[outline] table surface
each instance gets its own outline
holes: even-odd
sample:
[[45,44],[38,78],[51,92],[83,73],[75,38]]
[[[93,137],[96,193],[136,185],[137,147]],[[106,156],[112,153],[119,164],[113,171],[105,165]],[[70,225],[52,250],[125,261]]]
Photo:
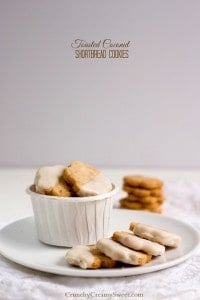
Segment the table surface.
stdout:
[[[9,221],[16,218],[28,215],[32,215],[32,211],[31,202],[28,195],[26,193],[26,188],[33,183],[34,177],[36,170],[35,168],[21,168],[17,169],[11,168],[6,169],[2,168],[0,170],[0,190],[1,194],[0,201],[0,222],[4,222]],[[200,169],[151,169],[117,168],[113,169],[103,168],[104,172],[120,189],[122,185],[122,179],[124,175],[131,174],[140,174],[153,176],[158,177],[164,180],[171,180],[186,179],[191,181],[195,181],[200,183]],[[119,193],[117,198],[120,198],[121,193]]]
[[[195,255],[183,263],[171,268],[152,273],[125,277],[113,278],[78,278],[67,276],[61,276],[32,270],[12,262],[0,255],[0,300],[11,300],[15,299],[24,300],[54,300],[103,299],[116,300],[133,299],[133,297],[123,296],[124,294],[129,295],[134,294],[134,299],[152,300],[196,300],[200,299],[200,248]],[[178,219],[190,224],[200,231],[200,223],[199,219],[200,209],[200,170],[144,169],[104,169],[104,172],[117,186],[122,187],[122,179],[124,175],[133,174],[140,174],[158,177],[164,180],[165,183],[164,190],[166,198],[163,214]],[[25,191],[27,187],[33,183],[35,173],[36,169],[11,169],[0,169],[0,178],[1,182],[0,189],[1,193],[0,202],[0,227],[11,220],[32,214],[31,201]],[[111,294],[118,292],[119,297],[108,297],[104,296],[109,292]],[[123,193],[121,189],[115,200],[115,206]],[[86,294],[86,292],[100,296],[96,296],[87,298]],[[138,296],[140,294],[144,295],[142,297]]]

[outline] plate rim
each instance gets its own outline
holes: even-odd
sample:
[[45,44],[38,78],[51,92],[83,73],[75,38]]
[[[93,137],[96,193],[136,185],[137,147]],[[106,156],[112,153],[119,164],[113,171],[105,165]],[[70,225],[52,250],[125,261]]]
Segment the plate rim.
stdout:
[[[183,262],[192,256],[196,252],[200,245],[200,234],[192,225],[181,220],[164,215],[159,215],[155,213],[148,212],[136,210],[134,212],[144,215],[150,215],[155,217],[159,219],[163,219],[172,220],[188,228],[192,231],[195,236],[195,240],[196,242],[194,248],[184,255],[176,258],[174,260],[151,266],[146,265],[146,266],[135,267],[135,266],[120,268],[110,269],[106,269],[86,270],[74,267],[75,268],[66,268],[66,272],[61,269],[58,269],[52,266],[47,266],[42,264],[38,264],[30,263],[14,257],[4,252],[0,245],[0,254],[7,259],[24,267],[25,267],[42,272],[60,275],[62,276],[81,277],[88,277],[92,278],[103,277],[108,277],[112,278],[116,277],[140,275],[157,271],[172,267],[179,264]],[[12,225],[16,222],[34,220],[34,215],[29,215],[29,216],[17,218],[7,223],[0,228],[0,241],[1,239],[1,232],[11,225]],[[124,212],[126,211],[130,213],[130,210],[124,209],[115,208],[112,210],[117,211]],[[140,271],[142,267],[142,272]]]

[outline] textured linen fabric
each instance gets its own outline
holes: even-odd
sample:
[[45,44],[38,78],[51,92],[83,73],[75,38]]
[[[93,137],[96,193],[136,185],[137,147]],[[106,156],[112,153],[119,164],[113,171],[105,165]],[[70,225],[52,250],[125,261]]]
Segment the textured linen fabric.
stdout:
[[[93,299],[115,299],[113,300],[122,299],[169,300],[200,300],[200,249],[198,249],[193,257],[178,265],[164,270],[146,274],[127,277],[113,278],[77,278],[50,274],[32,270],[16,264],[8,260],[0,255],[0,300],[42,300]],[[164,214],[188,222],[200,231],[200,185],[190,181],[177,180],[165,182],[165,191],[166,199]],[[0,224],[2,226],[6,224]]]

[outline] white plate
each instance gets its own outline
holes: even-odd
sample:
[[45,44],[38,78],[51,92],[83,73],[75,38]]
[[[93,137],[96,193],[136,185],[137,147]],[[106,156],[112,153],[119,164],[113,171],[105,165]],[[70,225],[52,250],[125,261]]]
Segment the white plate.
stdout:
[[127,230],[131,221],[138,221],[174,232],[182,237],[182,243],[177,249],[168,249],[164,255],[153,259],[151,262],[143,266],[135,267],[126,267],[114,269],[84,270],[67,265],[64,259],[67,249],[46,245],[38,241],[35,228],[33,217],[24,218],[11,223],[0,230],[0,253],[7,258],[17,263],[30,268],[51,273],[65,275],[81,277],[112,277],[127,276],[152,272],[173,266],[182,262],[190,257],[196,249],[199,243],[199,233],[189,225],[183,222],[164,216],[146,212],[136,211],[121,209],[114,209],[113,212],[112,219],[111,232],[118,230]]

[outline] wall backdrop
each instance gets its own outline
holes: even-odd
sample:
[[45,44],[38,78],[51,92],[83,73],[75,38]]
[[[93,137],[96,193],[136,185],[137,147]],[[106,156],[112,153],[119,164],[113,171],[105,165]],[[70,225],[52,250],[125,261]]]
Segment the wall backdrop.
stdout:
[[[58,163],[67,163],[75,158],[102,166],[185,167],[200,167],[200,1],[196,0],[141,0],[111,1],[71,0],[33,0],[0,0],[0,166],[34,166]],[[75,49],[71,45],[77,38],[89,42],[101,42],[107,39],[119,43],[130,41],[128,48],[128,58],[75,58]]]

